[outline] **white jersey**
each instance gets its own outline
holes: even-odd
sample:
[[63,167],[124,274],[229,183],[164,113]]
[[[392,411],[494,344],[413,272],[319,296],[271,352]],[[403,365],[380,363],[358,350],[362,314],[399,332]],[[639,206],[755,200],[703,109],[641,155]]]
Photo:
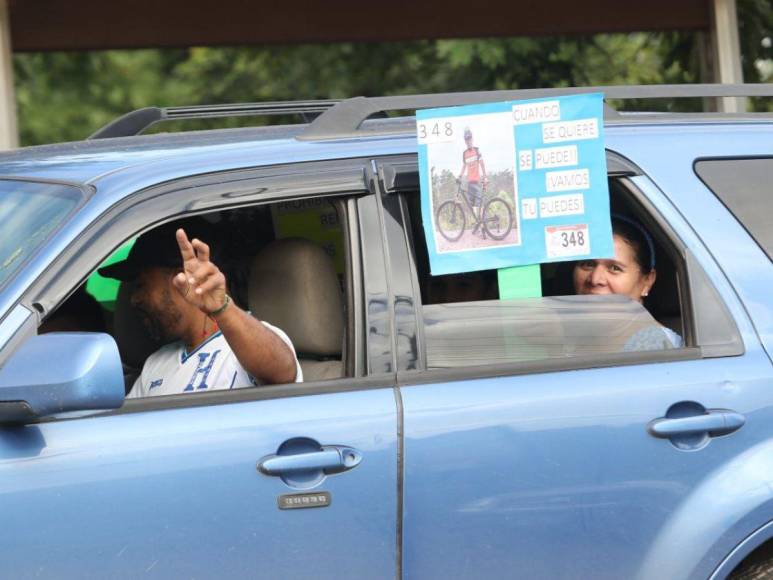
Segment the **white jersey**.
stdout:
[[[148,357],[127,398],[133,398],[198,392],[256,386],[261,384],[242,367],[222,333],[217,331],[188,354],[182,341],[171,343],[160,348]],[[295,350],[288,336],[280,329],[265,322],[260,321],[269,329],[278,335],[290,348],[295,356]],[[296,356],[296,382],[302,382],[302,372]]]

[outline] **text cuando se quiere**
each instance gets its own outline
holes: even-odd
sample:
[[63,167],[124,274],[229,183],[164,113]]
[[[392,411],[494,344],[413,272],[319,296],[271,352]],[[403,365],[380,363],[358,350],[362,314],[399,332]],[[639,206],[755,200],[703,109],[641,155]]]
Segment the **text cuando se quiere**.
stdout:
[[550,101],[513,105],[512,109],[513,115],[513,124],[516,125],[534,123],[541,123],[553,121],[560,121],[561,115],[560,102],[556,100]]
[[565,141],[595,139],[599,137],[599,132],[597,119],[592,118],[572,121],[555,122],[543,124],[542,129],[543,143],[553,143]]

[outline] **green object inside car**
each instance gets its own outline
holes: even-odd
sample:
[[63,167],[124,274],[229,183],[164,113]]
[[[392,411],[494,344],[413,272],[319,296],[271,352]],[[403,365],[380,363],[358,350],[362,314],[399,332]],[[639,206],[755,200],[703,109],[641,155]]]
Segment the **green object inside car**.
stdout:
[[533,298],[542,296],[540,264],[518,266],[498,269],[498,275],[499,295],[500,299],[505,300],[520,298]]
[[[86,291],[94,297],[103,307],[113,312],[120,285],[119,281],[101,276],[96,270],[88,279],[86,285]],[[99,266],[102,267],[124,260],[127,256],[136,239],[131,239],[117,249]]]

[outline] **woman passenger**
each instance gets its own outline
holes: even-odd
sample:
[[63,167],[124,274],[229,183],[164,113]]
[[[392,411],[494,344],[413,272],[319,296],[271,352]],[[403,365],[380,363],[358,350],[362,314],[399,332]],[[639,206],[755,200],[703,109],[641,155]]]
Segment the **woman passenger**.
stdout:
[[[598,295],[621,294],[641,303],[649,293],[656,280],[654,244],[651,237],[641,225],[631,219],[621,216],[613,216],[612,221],[613,238],[615,254],[614,259],[599,259],[583,260],[576,263],[573,272],[574,289],[577,294],[593,294]],[[648,349],[648,342],[656,341],[661,330],[675,348],[683,346],[683,339],[671,329],[661,326],[646,332],[638,332],[626,346],[626,350]]]

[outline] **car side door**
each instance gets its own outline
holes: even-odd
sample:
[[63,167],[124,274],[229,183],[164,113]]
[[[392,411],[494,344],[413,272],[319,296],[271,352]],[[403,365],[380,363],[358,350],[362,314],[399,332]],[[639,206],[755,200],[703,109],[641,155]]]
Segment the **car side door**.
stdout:
[[[420,346],[413,351],[414,371],[407,347],[398,376],[404,417],[404,475],[403,570],[406,578],[442,577],[605,578],[706,578],[753,525],[766,523],[764,497],[755,512],[748,499],[766,477],[753,477],[754,469],[768,469],[763,450],[771,451],[770,432],[763,427],[773,419],[773,371],[743,305],[703,244],[665,196],[643,178],[637,178],[639,200],[679,240],[692,300],[692,340],[686,348],[662,351],[615,353],[599,356],[485,365],[470,359],[452,368],[429,370],[432,334],[424,307],[415,307],[413,320],[406,312],[402,320],[403,332],[414,337]],[[386,212],[405,233],[415,232],[406,193],[385,195]],[[392,260],[392,273],[402,270],[400,261],[411,265],[412,276],[403,276],[403,289],[412,287],[415,304],[420,304],[421,276],[416,274],[417,254],[410,252]],[[456,342],[478,353],[472,332],[457,328]],[[395,255],[401,245],[396,239],[389,245]],[[409,238],[409,249],[424,241]],[[751,477],[738,478],[739,468]],[[756,518],[754,523],[740,523],[745,518]]]
[[[124,411],[107,416],[55,421],[2,430],[0,437],[0,502],[6,523],[0,536],[6,551],[3,570],[11,577],[137,577],[330,578],[393,577],[395,572],[396,458],[394,396],[388,380],[360,380],[348,384],[353,391],[314,395],[314,389],[279,388],[275,393],[253,393],[224,398],[198,394],[196,402],[152,401],[126,405]],[[313,485],[293,476],[292,465],[268,475],[257,466],[282,453],[321,455],[317,467],[305,469],[313,474]],[[360,465],[335,475],[324,475],[321,446],[353,448],[361,457]]]
[[[397,573],[397,413],[394,372],[380,363],[391,357],[388,322],[380,305],[385,303],[383,250],[380,237],[360,235],[376,217],[376,204],[362,182],[362,168],[342,172],[320,188],[316,166],[282,181],[272,172],[265,187],[258,171],[247,176],[254,191],[290,190],[305,178],[320,195],[349,191],[345,202],[350,282],[355,290],[350,309],[352,335],[351,372],[340,379],[125,401],[121,410],[89,416],[50,419],[32,425],[0,427],[0,508],[6,517],[0,540],[5,548],[3,571],[10,577],[191,577],[332,578],[395,577]],[[80,236],[42,280],[28,290],[21,302],[43,309],[57,300],[68,280],[82,280],[108,251],[133,234],[142,215],[159,217],[179,206],[203,205],[229,191],[229,179],[244,188],[246,176],[236,171],[198,189],[188,181],[176,195],[165,185],[166,196],[150,190],[135,198],[121,212],[100,217],[94,231],[110,223],[100,236]]]

